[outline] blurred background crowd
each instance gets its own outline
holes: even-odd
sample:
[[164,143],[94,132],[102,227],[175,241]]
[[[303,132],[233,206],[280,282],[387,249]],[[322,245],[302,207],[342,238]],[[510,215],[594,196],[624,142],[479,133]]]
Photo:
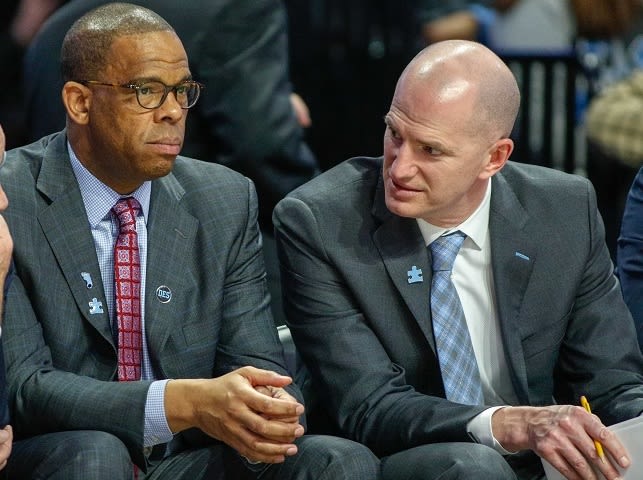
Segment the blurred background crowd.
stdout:
[[[512,160],[548,165],[587,176],[593,181],[606,226],[608,246],[614,254],[625,195],[643,160],[643,10],[641,0],[390,0],[287,0],[272,2],[285,13],[273,21],[284,21],[285,56],[270,56],[289,83],[290,102],[306,148],[290,149],[290,155],[305,156],[306,168],[296,182],[279,187],[266,185],[277,192],[258,192],[268,210],[285,192],[315,174],[355,155],[381,155],[383,122],[398,76],[410,59],[425,45],[445,39],[459,38],[479,40],[504,57],[514,70],[523,91],[522,114],[514,133],[518,145]],[[10,0],[5,3],[0,49],[4,84],[0,91],[0,121],[6,132],[7,148],[20,146],[48,132],[42,121],[50,119],[43,102],[59,103],[58,98],[30,99],[37,85],[52,82],[34,72],[43,48],[57,53],[55,43],[36,44],[42,24],[79,0]],[[211,5],[226,4],[225,28],[219,38],[215,27],[200,41],[216,45],[230,42],[229,30],[245,31],[246,43],[261,42],[257,21],[240,6],[248,2],[211,1]],[[198,158],[217,162],[226,143],[239,145],[268,142],[267,137],[239,138],[250,135],[251,129],[210,129],[200,140]],[[251,104],[254,96],[262,98],[262,79],[267,75],[264,68],[253,68],[246,75],[257,79],[252,91],[235,90],[228,94],[215,80],[207,84],[203,96],[235,95]],[[230,115],[210,113],[208,121],[224,124],[235,121]],[[296,168],[294,163],[272,158],[270,162],[274,170]],[[177,15],[191,15],[195,11],[176,2]],[[265,115],[255,115],[245,120],[261,126]],[[183,151],[187,154],[195,151],[188,143]],[[264,221],[265,231],[270,231],[269,219]],[[215,138],[219,130],[227,139]],[[145,4],[154,10],[154,0]],[[274,87],[266,80],[266,90]],[[256,161],[261,165],[261,150]],[[252,178],[254,172],[242,171]]]

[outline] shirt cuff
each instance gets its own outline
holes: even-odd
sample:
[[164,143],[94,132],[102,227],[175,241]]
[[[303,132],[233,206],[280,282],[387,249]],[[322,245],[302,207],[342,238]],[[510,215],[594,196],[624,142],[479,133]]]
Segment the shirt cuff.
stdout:
[[503,455],[510,455],[516,453],[508,451],[502,447],[502,445],[494,438],[492,430],[492,417],[494,412],[505,407],[503,406],[497,406],[486,409],[468,422],[467,427],[467,433],[475,442],[492,448],[499,453]]
[[152,382],[148,390],[145,408],[144,443],[144,447],[150,447],[159,444],[168,442],[172,440],[173,435],[166,420],[164,404],[164,394],[166,385],[169,379]]

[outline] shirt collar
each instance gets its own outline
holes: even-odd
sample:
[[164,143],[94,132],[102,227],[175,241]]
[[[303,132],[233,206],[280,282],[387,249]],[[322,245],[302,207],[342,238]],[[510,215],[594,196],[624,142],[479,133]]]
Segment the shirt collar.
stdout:
[[[68,141],[68,150],[71,162],[72,168],[78,182],[90,225],[94,229],[102,220],[106,218],[117,201],[124,196],[116,192],[96,178],[79,160]],[[147,222],[151,192],[151,181],[146,181],[136,190],[130,195],[137,199],[141,206],[145,222]]]
[[490,207],[491,185],[491,180],[489,180],[485,194],[482,201],[476,210],[464,221],[459,225],[455,227],[446,229],[446,228],[433,225],[422,219],[416,219],[426,245],[430,244],[439,237],[448,232],[460,230],[468,236],[473,242],[477,248],[481,250],[484,246],[487,238]]

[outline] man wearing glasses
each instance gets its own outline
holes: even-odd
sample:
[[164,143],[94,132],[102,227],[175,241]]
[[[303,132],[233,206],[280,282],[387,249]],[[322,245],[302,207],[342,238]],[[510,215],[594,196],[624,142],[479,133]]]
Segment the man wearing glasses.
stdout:
[[205,478],[377,479],[378,461],[364,446],[334,437],[304,435],[302,398],[288,375],[270,313],[257,219],[256,195],[251,181],[224,167],[178,156],[183,142],[187,110],[196,104],[203,86],[191,78],[187,56],[177,35],[161,17],[142,7],[113,2],[84,15],[70,29],[62,46],[63,100],[67,113],[67,129],[25,147],[8,152],[0,179],[13,203],[5,215],[14,235],[16,275],[9,291],[3,334],[5,344],[10,398],[17,441],[7,467],[9,478],[88,479],[196,479]]

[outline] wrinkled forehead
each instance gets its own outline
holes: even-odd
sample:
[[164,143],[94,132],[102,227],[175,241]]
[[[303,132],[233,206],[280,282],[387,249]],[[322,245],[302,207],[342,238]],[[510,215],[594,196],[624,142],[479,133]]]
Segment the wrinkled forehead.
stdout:
[[186,52],[178,36],[173,32],[162,31],[131,35],[120,36],[113,41],[108,56],[108,61],[104,71],[117,73],[127,77],[123,81],[129,80],[129,76],[145,75],[145,72],[174,72],[182,78],[189,73],[189,66]]

